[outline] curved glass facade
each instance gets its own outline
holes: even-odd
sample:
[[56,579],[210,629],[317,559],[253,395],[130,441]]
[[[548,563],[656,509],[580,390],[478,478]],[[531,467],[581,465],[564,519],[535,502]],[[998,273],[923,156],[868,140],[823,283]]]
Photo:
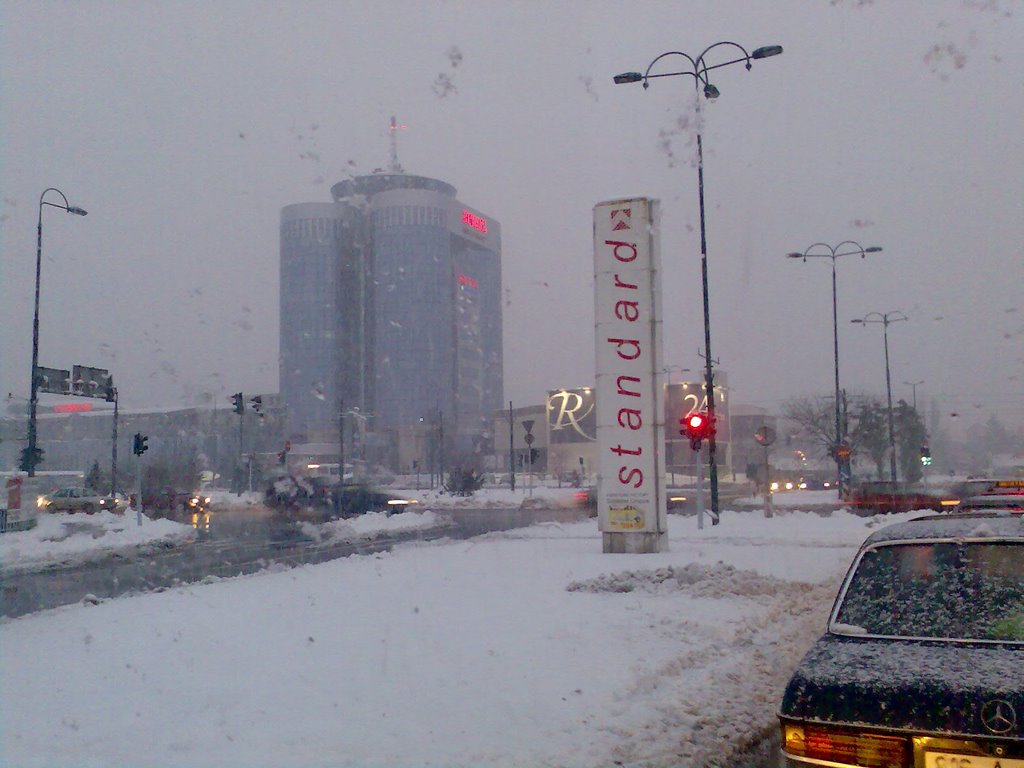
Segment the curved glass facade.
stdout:
[[437,180],[401,174],[382,174],[340,182],[331,189],[336,202],[292,205],[283,210],[281,229],[281,393],[292,439],[329,440],[336,435],[340,401],[370,417],[369,429],[379,436],[397,436],[442,419],[452,448],[468,448],[479,435],[489,429],[489,415],[502,405],[500,224],[455,200],[455,187]]

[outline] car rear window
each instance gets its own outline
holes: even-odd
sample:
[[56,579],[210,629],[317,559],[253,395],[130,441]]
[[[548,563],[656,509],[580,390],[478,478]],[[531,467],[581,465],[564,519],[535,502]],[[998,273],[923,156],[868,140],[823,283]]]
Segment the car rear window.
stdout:
[[848,584],[832,626],[833,631],[845,634],[862,634],[909,638],[933,638],[1024,642],[1024,544],[1010,542],[888,544],[865,552]]

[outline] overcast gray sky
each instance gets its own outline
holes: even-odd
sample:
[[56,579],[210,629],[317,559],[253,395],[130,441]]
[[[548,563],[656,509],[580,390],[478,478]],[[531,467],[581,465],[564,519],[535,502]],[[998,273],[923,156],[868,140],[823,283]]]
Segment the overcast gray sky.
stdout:
[[55,367],[83,364],[110,368],[128,407],[191,405],[215,395],[223,408],[231,391],[274,392],[278,385],[278,225],[281,206],[328,199],[331,183],[388,165],[390,114],[400,121],[399,158],[405,170],[454,183],[461,199],[502,223],[506,399],[537,404],[548,388],[593,383],[591,209],[600,200],[639,193],[662,199],[666,358],[672,364],[697,369],[703,341],[692,79],[657,79],[650,88],[612,85],[614,73],[640,69],[667,50],[696,54],[715,41],[784,45],[785,55],[715,74],[722,96],[703,111],[713,353],[728,374],[733,400],[773,407],[787,397],[832,391],[832,315],[829,261],[788,261],[783,255],[821,241],[884,246],[883,254],[839,260],[840,362],[844,387],[885,396],[882,331],[848,322],[873,311],[903,310],[910,320],[889,327],[894,397],[911,397],[910,381],[919,381],[918,402],[937,401],[951,428],[995,414],[1008,424],[1024,424],[1024,146],[1024,4],[1018,0],[722,0],[709,2],[288,1],[64,2],[2,0],[0,187],[0,375],[3,394],[28,397],[38,195],[52,185],[90,212],[86,219],[44,210],[40,364]]

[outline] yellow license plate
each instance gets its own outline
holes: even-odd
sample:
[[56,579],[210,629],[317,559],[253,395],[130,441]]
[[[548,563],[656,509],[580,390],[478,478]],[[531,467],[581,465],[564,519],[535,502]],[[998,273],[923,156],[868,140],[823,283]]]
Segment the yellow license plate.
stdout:
[[925,768],[1024,768],[1024,759],[1010,759],[997,757],[925,751]]

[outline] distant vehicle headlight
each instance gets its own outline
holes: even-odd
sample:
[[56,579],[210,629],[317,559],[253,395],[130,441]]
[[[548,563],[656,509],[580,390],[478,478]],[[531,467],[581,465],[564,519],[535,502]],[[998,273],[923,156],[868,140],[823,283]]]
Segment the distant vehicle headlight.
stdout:
[[47,506],[49,502],[45,496],[38,496],[36,502],[37,508],[43,508]]

